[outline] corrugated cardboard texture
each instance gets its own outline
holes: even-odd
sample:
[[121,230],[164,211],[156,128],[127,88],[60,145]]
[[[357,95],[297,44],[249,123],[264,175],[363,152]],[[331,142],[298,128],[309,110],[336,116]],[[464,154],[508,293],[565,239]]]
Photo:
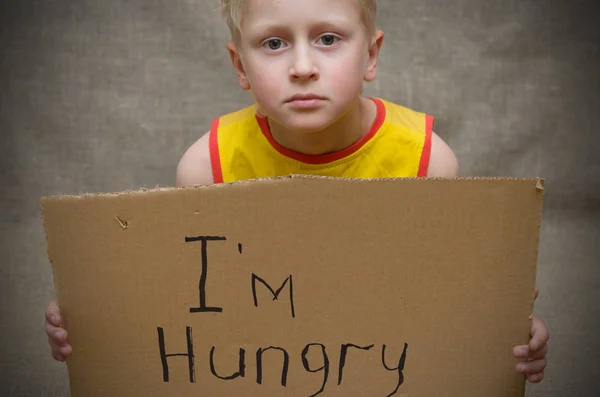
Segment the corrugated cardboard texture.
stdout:
[[75,352],[68,362],[72,397],[197,395],[214,396],[314,396],[324,386],[323,396],[523,396],[525,379],[515,371],[511,347],[528,342],[543,194],[539,179],[390,180],[362,181],[309,178],[285,178],[217,186],[42,199],[42,210],[58,297]]

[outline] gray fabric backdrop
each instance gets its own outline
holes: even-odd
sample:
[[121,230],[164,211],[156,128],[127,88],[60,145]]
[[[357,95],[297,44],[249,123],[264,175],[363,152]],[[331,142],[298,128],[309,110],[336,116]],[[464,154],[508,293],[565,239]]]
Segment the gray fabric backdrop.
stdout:
[[[51,268],[47,260],[37,199],[46,194],[112,191],[174,184],[174,169],[183,150],[209,128],[211,118],[249,103],[249,97],[238,90],[224,45],[228,33],[216,14],[217,0],[5,0],[0,8],[0,41],[2,52],[0,132],[0,237],[1,301],[0,392],[2,396],[66,396],[69,390],[65,365],[51,361],[43,326],[43,310],[53,295]],[[539,285],[542,291],[535,310],[548,324],[552,334],[546,382],[528,386],[528,396],[593,396],[600,390],[600,161],[598,129],[599,54],[598,1],[504,0],[380,0],[380,26],[386,33],[379,79],[367,87],[367,92],[438,116],[435,129],[455,149],[465,176],[541,176],[548,179],[539,261]]]

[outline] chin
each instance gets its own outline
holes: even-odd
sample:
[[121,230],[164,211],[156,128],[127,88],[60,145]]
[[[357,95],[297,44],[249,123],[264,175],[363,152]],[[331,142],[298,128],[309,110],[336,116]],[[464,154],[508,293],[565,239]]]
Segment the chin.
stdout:
[[306,134],[318,132],[324,130],[332,125],[336,119],[336,115],[323,109],[318,110],[285,112],[285,114],[281,114],[278,120],[285,127],[299,133],[306,133]]

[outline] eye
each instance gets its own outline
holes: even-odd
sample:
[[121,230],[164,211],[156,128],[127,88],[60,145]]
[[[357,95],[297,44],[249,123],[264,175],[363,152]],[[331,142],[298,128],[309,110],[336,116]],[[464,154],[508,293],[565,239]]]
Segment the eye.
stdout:
[[278,39],[270,39],[263,44],[267,46],[268,46],[269,49],[274,51],[283,48],[284,44],[282,40]]
[[336,36],[332,35],[324,35],[318,40],[321,41],[323,45],[328,46],[330,46],[334,44],[339,40]]

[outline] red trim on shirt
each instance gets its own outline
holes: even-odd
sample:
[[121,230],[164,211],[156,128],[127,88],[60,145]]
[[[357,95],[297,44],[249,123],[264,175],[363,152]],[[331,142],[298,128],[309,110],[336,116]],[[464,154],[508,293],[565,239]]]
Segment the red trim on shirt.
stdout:
[[219,148],[218,143],[218,135],[219,119],[217,118],[213,120],[210,132],[209,139],[209,149],[210,153],[211,165],[213,177],[213,183],[218,184],[223,183],[223,178],[221,165]]
[[428,171],[431,154],[432,133],[434,121],[434,117],[426,114],[426,121],[425,140],[421,156],[418,173],[418,177],[427,177]]
[[293,151],[282,146],[276,142],[271,133],[268,123],[267,118],[256,115],[256,118],[264,135],[274,149],[283,155],[296,160],[309,164],[327,164],[342,159],[351,155],[356,152],[372,139],[376,134],[384,123],[386,116],[386,111],[385,106],[381,100],[374,98],[370,98],[376,105],[377,109],[377,113],[374,121],[366,135],[352,145],[345,149],[332,153],[321,155],[309,155]]

